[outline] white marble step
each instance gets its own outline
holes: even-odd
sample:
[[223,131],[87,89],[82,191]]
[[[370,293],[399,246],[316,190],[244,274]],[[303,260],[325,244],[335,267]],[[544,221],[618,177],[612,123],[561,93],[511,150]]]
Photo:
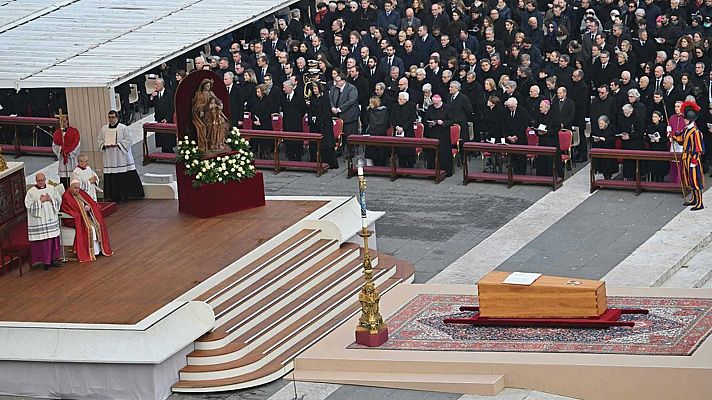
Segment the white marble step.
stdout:
[[401,389],[438,391],[454,393],[467,393],[493,396],[500,392],[505,386],[505,380],[503,375],[494,374],[490,375],[468,374],[464,370],[461,374],[439,373],[399,373],[378,371],[370,372],[330,371],[326,374],[320,371],[297,371],[293,374],[296,380],[303,381],[316,381],[321,382],[393,388]]
[[700,252],[695,255],[669,279],[663,283],[662,287],[681,288],[699,288],[705,286],[712,278],[712,245],[706,245]]

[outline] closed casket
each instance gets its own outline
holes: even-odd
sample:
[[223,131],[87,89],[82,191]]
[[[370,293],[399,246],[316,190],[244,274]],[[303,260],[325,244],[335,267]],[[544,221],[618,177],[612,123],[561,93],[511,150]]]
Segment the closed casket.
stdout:
[[479,312],[481,317],[502,318],[579,318],[598,317],[606,311],[607,307],[605,283],[601,281],[550,276],[542,275],[530,285],[506,284],[502,282],[511,274],[508,272],[493,271],[486,275],[478,282]]

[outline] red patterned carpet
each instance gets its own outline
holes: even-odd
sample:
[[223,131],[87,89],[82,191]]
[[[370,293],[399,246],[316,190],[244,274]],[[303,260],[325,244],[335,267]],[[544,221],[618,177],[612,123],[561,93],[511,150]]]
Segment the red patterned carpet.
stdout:
[[[605,329],[582,329],[560,328],[480,327],[443,323],[443,318],[471,316],[471,312],[460,312],[458,308],[463,305],[477,305],[477,296],[453,295],[433,295],[421,294],[414,298],[387,320],[390,333],[388,342],[375,349],[402,350],[515,352],[570,353],[623,354],[650,355],[690,356],[712,331],[712,299],[641,297],[608,297],[609,308],[645,308],[651,312],[647,315],[623,315],[621,319],[635,321],[635,327],[616,327]],[[354,343],[349,348],[366,348]]]

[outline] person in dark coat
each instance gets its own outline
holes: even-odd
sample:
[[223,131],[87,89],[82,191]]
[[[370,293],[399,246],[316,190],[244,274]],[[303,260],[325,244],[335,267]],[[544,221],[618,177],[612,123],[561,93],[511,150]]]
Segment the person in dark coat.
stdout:
[[[502,120],[503,136],[507,144],[527,145],[526,134],[526,129],[530,121],[530,117],[527,112],[523,107],[519,107],[517,99],[513,97],[505,102],[506,109],[503,111],[504,116]],[[515,174],[526,174],[526,157],[523,155],[511,155],[511,162]]]
[[[559,148],[558,129],[560,122],[555,110],[551,109],[551,104],[547,99],[540,102],[539,111],[534,117],[534,127],[539,138],[539,145]],[[558,150],[554,160],[551,156],[546,156],[538,155],[535,161],[536,175],[541,176],[552,176],[553,172],[552,166],[554,161],[556,161],[557,171],[557,176],[563,177],[563,168]]]
[[[602,148],[611,149],[615,148],[616,135],[612,125],[610,119],[607,115],[600,115],[594,123],[596,126],[596,131],[591,133],[592,144],[592,148]],[[608,180],[612,179],[613,174],[618,172],[619,169],[617,159],[609,159],[597,158],[592,160],[592,167],[595,172],[603,174],[604,178]]]
[[[398,94],[397,103],[390,114],[390,122],[395,137],[415,137],[414,129],[414,125],[417,115],[415,102],[410,101],[408,92],[402,92]],[[415,162],[415,148],[397,148],[398,162],[398,167],[412,168]]]
[[461,93],[461,84],[456,81],[451,81],[449,85],[449,101],[447,101],[450,120],[452,120],[454,124],[458,124],[460,127],[460,140],[463,142],[469,141],[469,126],[468,122],[473,118],[473,107],[471,102],[465,95]]
[[[267,85],[263,84],[256,85],[256,96],[254,101],[250,105],[248,102],[248,109],[252,112],[253,125],[253,129],[270,131],[273,130],[272,121],[272,114],[279,111],[279,103],[274,101],[275,97],[267,94]],[[269,154],[272,149],[272,141],[268,139],[253,139],[251,142],[254,148],[255,153],[258,154],[258,158],[269,159]]]
[[[389,111],[387,107],[381,103],[381,98],[374,96],[369,99],[369,104],[366,110],[366,118],[367,124],[364,128],[364,133],[376,136],[385,136],[390,123]],[[366,158],[370,158],[376,166],[386,166],[389,160],[388,148],[379,146],[366,146],[365,150]]]
[[503,108],[498,95],[490,95],[487,100],[485,110],[482,115],[482,124],[481,122],[482,129],[481,133],[483,141],[490,141],[493,139],[496,143],[500,143],[502,138]]
[[[154,91],[150,96],[150,104],[154,107],[155,115],[155,121],[161,123],[173,123],[174,107],[174,95],[165,85],[165,81],[160,78],[156,80]],[[156,133],[155,139],[157,147],[161,147],[163,153],[172,153],[176,143],[176,135],[172,134]]]
[[[310,132],[321,133],[323,136],[320,149],[322,162],[328,163],[331,169],[338,169],[339,167],[336,155],[336,143],[333,131],[333,125],[330,107],[331,107],[329,98],[324,92],[323,86],[319,83],[312,83],[312,94],[308,108]],[[310,162],[317,162],[317,150],[316,143],[310,142]]]
[[[649,146],[649,150],[654,151],[668,151],[667,125],[663,117],[662,113],[658,111],[654,111],[652,114],[652,121],[645,133],[645,141]],[[665,177],[669,171],[669,161],[646,161],[647,168],[651,175],[652,182],[664,182]]]
[[[618,119],[618,135],[622,142],[622,149],[631,150],[640,150],[644,149],[644,145],[643,136],[644,132],[643,123],[634,112],[634,107],[630,104],[625,104],[622,108],[622,113]],[[634,180],[636,176],[636,160],[623,160],[623,172],[625,180]]]
[[228,71],[223,76],[223,81],[226,87],[230,104],[230,111],[231,127],[236,127],[242,121],[244,112],[244,101],[241,88],[234,81],[234,74]]
[[[281,108],[283,115],[283,130],[287,132],[302,132],[303,128],[303,119],[306,112],[306,105],[302,96],[298,95],[295,91],[296,86],[292,81],[288,80],[283,83],[283,88],[284,94],[281,100],[282,101]],[[290,141],[285,141],[285,149],[288,160],[293,161],[301,161],[303,154],[303,141],[299,141],[292,140]]]
[[[433,104],[425,111],[425,137],[430,138],[438,139],[438,155],[440,168],[445,171],[447,176],[452,176],[453,172],[453,159],[451,150],[452,146],[450,138],[450,128],[451,122],[448,118],[448,108],[444,105],[440,95],[432,95]],[[435,152],[430,150],[427,157],[428,163],[428,168],[435,169]]]

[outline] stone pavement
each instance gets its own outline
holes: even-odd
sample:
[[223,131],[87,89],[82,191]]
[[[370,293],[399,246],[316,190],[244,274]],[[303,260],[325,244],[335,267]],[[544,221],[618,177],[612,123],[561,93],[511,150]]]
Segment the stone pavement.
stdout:
[[627,257],[665,225],[683,209],[681,194],[649,193],[638,195],[631,191],[599,190],[499,266],[497,270],[512,271],[535,272],[545,271],[551,275],[577,277],[591,279],[600,279]]

